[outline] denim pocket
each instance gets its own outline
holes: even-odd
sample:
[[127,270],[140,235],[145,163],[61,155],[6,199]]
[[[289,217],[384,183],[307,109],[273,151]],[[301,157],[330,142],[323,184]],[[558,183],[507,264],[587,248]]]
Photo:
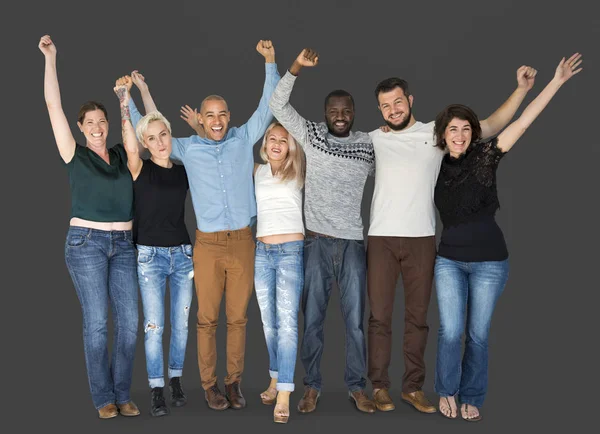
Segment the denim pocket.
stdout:
[[70,247],[80,247],[86,244],[88,237],[84,235],[78,234],[70,234],[67,238],[67,246]]
[[138,251],[137,262],[140,264],[146,264],[151,263],[155,255],[155,250],[151,247],[141,246],[137,246]]
[[191,260],[193,257],[193,252],[192,245],[190,244],[185,244],[187,245],[183,245],[183,252],[186,257]]

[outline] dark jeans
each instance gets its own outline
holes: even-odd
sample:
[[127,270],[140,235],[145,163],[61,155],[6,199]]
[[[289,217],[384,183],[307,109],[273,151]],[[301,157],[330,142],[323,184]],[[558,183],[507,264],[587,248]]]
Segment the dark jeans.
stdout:
[[424,355],[428,335],[427,314],[430,301],[436,252],[435,237],[396,237],[368,236],[368,290],[371,313],[369,319],[369,378],[374,388],[389,389],[391,384],[388,371],[391,358],[392,336],[392,318],[396,285],[401,272],[403,281],[405,309],[404,316],[404,358],[405,370],[402,387],[403,392],[410,393],[422,389],[425,377],[425,368]]
[[[435,265],[435,279],[440,318],[435,384],[435,390],[441,396],[453,396],[457,394],[460,402],[479,407],[483,404],[487,389],[488,371],[488,337],[494,307],[507,282],[509,269],[508,260],[481,262],[460,262],[438,256]],[[465,352],[463,356],[461,339],[466,324]]]
[[[138,325],[138,286],[136,268],[136,252],[133,244],[131,231],[107,231],[71,226],[68,232],[65,247],[65,260],[82,307],[84,351],[90,389],[94,405],[98,409],[111,403],[123,404],[130,401],[130,390]],[[112,359],[109,365],[107,342],[109,304],[111,308],[114,325]]]
[[344,379],[348,389],[354,391],[364,389],[366,384],[365,374],[366,366],[366,347],[363,324],[366,290],[366,254],[363,240],[348,240],[315,235],[308,232],[305,240],[304,255],[305,283],[302,298],[302,308],[304,316],[304,333],[301,348],[301,359],[306,373],[304,384],[320,391],[322,384],[320,365],[324,344],[323,326],[334,280],[340,288],[341,308],[345,323],[346,355],[346,362]]

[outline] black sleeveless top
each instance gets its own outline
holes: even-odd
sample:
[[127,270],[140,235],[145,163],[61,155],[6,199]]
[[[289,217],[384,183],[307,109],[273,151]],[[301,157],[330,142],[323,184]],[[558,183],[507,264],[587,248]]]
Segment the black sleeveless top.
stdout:
[[505,154],[497,147],[497,137],[487,142],[471,144],[465,153],[456,158],[446,154],[443,159],[435,190],[434,199],[444,226],[438,251],[438,255],[454,260],[467,262],[500,261],[507,259],[508,253],[505,241],[501,230],[497,224],[494,217],[499,205],[496,184],[496,172],[500,160]]
[[149,159],[144,161],[139,175],[134,182],[134,239],[137,244],[159,247],[170,247],[185,244],[190,244],[190,238],[184,222],[186,197],[189,186],[186,172],[183,166],[174,164],[170,169],[159,166]]

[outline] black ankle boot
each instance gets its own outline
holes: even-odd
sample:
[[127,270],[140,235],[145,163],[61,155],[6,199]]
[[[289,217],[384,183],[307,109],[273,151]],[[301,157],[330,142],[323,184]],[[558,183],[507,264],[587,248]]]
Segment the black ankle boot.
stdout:
[[181,382],[181,377],[172,377],[169,382],[169,387],[171,391],[171,404],[176,407],[184,406],[187,402],[187,398],[183,390]]
[[165,400],[163,394],[163,387],[156,387],[151,390],[151,407],[150,414],[156,417],[168,415],[170,413],[169,409],[166,405]]

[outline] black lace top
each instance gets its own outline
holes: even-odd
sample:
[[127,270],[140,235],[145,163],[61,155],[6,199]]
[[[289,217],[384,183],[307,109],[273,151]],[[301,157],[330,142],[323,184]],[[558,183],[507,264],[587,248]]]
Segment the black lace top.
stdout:
[[495,222],[494,215],[499,206],[496,184],[496,173],[499,162],[505,154],[497,147],[497,137],[487,142],[471,144],[465,153],[456,159],[448,154],[443,159],[435,190],[434,198],[444,227],[438,253],[442,256],[457,260],[470,262],[504,260],[508,255],[502,232]]

